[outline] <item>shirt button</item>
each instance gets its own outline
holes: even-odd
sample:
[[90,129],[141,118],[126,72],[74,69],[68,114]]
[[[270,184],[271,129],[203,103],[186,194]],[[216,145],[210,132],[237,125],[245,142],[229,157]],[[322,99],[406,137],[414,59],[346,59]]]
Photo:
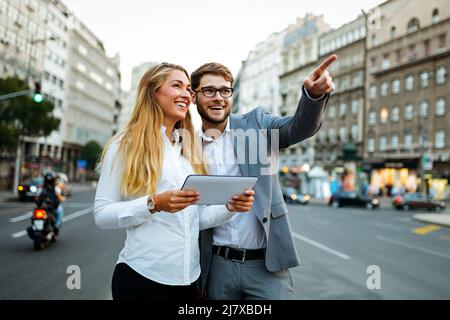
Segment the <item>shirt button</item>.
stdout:
[[267,218],[265,216],[262,221],[264,223],[268,222],[267,221]]

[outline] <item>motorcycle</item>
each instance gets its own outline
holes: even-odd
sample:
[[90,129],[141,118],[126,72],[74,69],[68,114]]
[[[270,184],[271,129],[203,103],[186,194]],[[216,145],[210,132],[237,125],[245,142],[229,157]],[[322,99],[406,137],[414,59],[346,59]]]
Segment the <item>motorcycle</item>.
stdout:
[[34,241],[34,250],[42,250],[46,244],[51,242],[55,242],[58,234],[59,230],[55,225],[55,217],[53,211],[53,206],[47,201],[43,201],[33,210],[33,214],[31,218],[31,225],[27,229],[28,236]]

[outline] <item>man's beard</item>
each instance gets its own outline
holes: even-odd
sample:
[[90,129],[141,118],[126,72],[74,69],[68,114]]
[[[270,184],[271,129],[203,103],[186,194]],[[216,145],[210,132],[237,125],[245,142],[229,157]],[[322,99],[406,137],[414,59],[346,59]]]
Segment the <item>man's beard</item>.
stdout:
[[207,107],[206,110],[197,104],[197,110],[202,119],[205,120],[210,123],[215,124],[220,124],[226,121],[230,113],[231,109],[228,109],[228,111],[225,111],[224,117],[221,119],[213,118],[209,116],[207,112]]

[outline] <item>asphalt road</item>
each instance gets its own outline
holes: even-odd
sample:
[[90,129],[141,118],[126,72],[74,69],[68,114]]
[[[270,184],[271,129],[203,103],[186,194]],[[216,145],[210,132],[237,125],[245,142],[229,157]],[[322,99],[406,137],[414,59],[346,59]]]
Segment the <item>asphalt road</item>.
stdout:
[[[111,299],[110,286],[113,269],[125,237],[125,230],[101,230],[94,223],[91,209],[93,205],[94,191],[74,194],[64,205],[65,209],[65,217],[59,238],[56,243],[51,244],[42,251],[34,251],[31,239],[23,232],[30,223],[27,213],[34,206],[30,204],[13,203],[9,204],[0,204],[0,264],[1,268],[0,285],[0,299]],[[15,222],[9,219],[25,219]],[[80,278],[74,278],[79,274]]]
[[[301,266],[291,270],[295,291],[294,299],[450,299],[450,228],[431,226],[412,220],[412,213],[392,210],[388,208],[372,211],[364,209],[345,208],[335,209],[323,205],[311,204],[307,206],[289,206],[289,214],[295,240],[301,259]],[[125,236],[125,230],[100,230],[94,223],[92,213],[94,191],[73,194],[65,204],[65,221],[58,241],[39,252],[34,251],[32,243],[24,231],[28,225],[32,204],[14,203],[0,204],[0,299],[111,299],[110,289],[111,277],[118,254],[122,247]],[[79,272],[79,289],[74,278]]]
[[307,206],[290,206],[290,219],[296,243],[301,259],[301,266],[291,270],[295,288],[295,299],[450,299],[450,278],[448,274],[450,267],[450,228],[428,225],[411,219],[414,212],[406,212],[383,208],[374,211],[357,208],[333,208],[323,205],[311,205]]

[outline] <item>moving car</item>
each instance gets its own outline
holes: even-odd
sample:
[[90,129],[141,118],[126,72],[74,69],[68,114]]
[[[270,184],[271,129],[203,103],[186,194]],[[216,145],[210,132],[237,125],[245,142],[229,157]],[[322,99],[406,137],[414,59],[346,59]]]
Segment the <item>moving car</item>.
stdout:
[[368,209],[374,209],[379,207],[379,199],[375,197],[371,197],[355,192],[351,192],[339,191],[331,196],[329,200],[329,205],[330,205],[336,208],[345,206],[364,207]]
[[401,210],[401,209],[405,210],[416,209],[425,209],[430,211],[433,210],[439,212],[444,209],[446,206],[445,202],[441,201],[437,201],[426,195],[419,193],[408,193],[404,195],[396,196],[393,200],[393,206],[397,209]]
[[43,177],[36,177],[25,181],[23,184],[21,184],[17,187],[19,199],[19,201],[33,200],[39,195],[42,190],[43,181]]
[[311,199],[311,196],[307,194],[301,194],[295,189],[291,187],[283,187],[282,189],[283,197],[286,203],[293,204],[300,204],[304,205],[308,204]]

